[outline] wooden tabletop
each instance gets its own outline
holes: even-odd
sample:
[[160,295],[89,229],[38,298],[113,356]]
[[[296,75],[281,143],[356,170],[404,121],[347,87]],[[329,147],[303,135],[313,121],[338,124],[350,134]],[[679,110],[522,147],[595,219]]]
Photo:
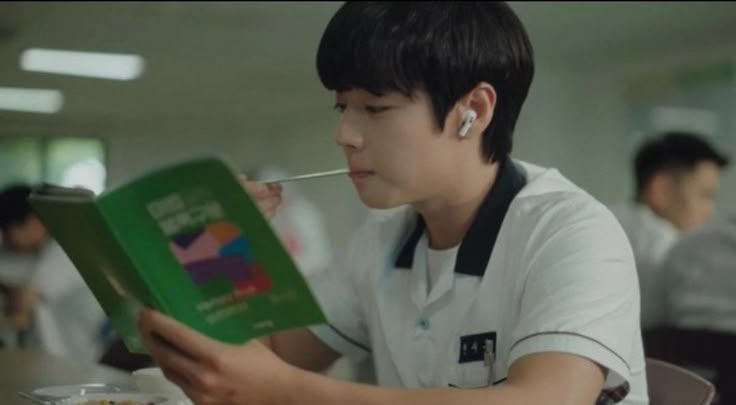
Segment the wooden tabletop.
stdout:
[[97,364],[56,357],[37,351],[6,349],[0,349],[0,403],[4,405],[31,405],[31,403],[19,397],[17,391],[31,391],[37,388],[49,386],[96,383],[110,383],[120,385],[132,386],[134,382],[132,376],[126,372]]

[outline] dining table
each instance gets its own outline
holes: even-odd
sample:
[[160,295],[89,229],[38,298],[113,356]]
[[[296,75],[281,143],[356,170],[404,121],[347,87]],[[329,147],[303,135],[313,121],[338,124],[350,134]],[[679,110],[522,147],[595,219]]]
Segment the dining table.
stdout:
[[128,372],[91,362],[59,357],[36,350],[5,348],[0,350],[0,405],[32,405],[32,403],[18,395],[19,391],[30,392],[38,388],[54,386],[101,383],[110,384],[122,387],[131,387],[135,385],[132,375]]

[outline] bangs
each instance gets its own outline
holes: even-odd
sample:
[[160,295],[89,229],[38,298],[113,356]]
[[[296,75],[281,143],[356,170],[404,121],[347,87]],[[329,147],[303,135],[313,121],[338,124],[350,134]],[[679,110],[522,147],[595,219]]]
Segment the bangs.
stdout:
[[[400,26],[385,22],[396,18],[385,19],[384,12],[367,16],[363,14],[360,19],[350,17],[350,8],[344,8],[342,15],[339,11],[329,23],[320,42],[317,54],[317,67],[319,78],[326,89],[333,91],[344,91],[356,88],[364,89],[376,95],[380,95],[390,91],[397,91],[409,96],[423,84],[422,71],[426,64],[427,55],[417,54],[418,45]],[[353,22],[348,26],[345,22]]]

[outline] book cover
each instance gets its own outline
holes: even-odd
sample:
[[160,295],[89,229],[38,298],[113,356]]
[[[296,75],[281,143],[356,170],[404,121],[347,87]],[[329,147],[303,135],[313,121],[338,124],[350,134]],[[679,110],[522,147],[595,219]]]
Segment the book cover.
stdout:
[[30,198],[31,204],[49,231],[69,256],[103,308],[128,349],[134,352],[145,352],[136,328],[137,311],[143,304],[153,307],[220,341],[236,344],[277,331],[325,322],[325,318],[303,277],[254,202],[239,182],[234,172],[221,159],[207,158],[184,162],[149,173],[95,197],[90,193],[65,188],[47,187],[35,191]]

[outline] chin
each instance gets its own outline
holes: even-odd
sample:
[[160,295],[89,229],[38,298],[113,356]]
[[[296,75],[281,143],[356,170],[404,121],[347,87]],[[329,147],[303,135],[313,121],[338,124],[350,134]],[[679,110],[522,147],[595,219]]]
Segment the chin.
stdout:
[[369,208],[374,209],[388,209],[395,208],[401,206],[405,204],[405,202],[395,199],[384,196],[374,194],[366,193],[359,193],[359,197],[362,203]]
[[360,199],[366,207],[373,209],[389,209],[397,207],[403,204],[398,203],[391,203],[386,201],[374,200],[369,200],[362,198]]

